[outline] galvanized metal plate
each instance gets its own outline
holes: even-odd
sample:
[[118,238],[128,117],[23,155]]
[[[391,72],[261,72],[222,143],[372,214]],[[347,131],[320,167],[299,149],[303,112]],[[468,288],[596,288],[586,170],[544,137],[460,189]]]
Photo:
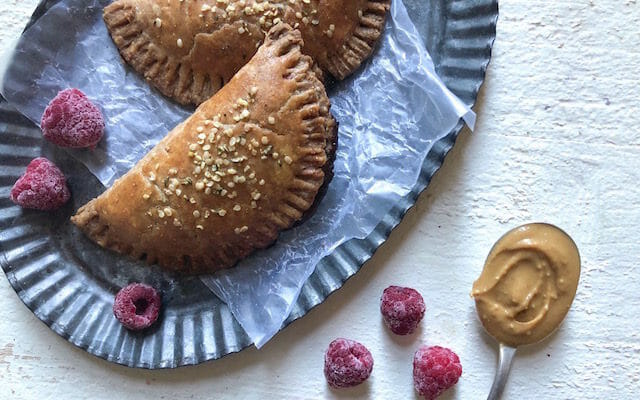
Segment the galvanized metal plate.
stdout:
[[[0,105],[0,263],[10,283],[20,298],[33,313],[53,330],[75,345],[106,360],[133,367],[148,368],[171,368],[216,359],[249,346],[251,341],[231,315],[227,306],[219,300],[196,278],[166,279],[167,275],[157,267],[131,267],[123,258],[105,251],[101,259],[92,258],[86,246],[93,246],[69,222],[69,216],[80,206],[103,190],[96,178],[65,153],[43,142],[39,129],[1,100]],[[449,88],[467,104],[474,104],[490,59],[498,14],[497,0],[432,0],[403,0],[423,37],[440,75]],[[425,159],[417,184],[410,193],[397,204],[366,239],[347,242],[319,263],[314,273],[307,282],[285,326],[319,304],[361,268],[399,223],[438,170],[462,128],[461,122],[452,132],[436,143]],[[40,212],[23,210],[9,200],[10,189],[31,159],[43,154],[54,160],[65,172],[74,171],[67,177],[73,193],[72,201],[63,208],[45,217]],[[163,312],[157,324],[149,331],[135,334],[123,328],[114,318],[111,309],[116,290],[131,281],[143,281],[159,287],[163,294]],[[32,17],[33,23],[58,1],[48,0],[41,3]]]

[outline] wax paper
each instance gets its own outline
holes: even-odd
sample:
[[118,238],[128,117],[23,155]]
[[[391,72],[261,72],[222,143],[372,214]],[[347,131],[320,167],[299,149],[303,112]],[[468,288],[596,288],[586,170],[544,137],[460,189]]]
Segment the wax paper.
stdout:
[[[312,218],[300,225],[282,233],[274,246],[257,252],[239,263],[235,268],[201,279],[228,307],[257,347],[261,347],[278,332],[293,307],[303,285],[321,259],[346,240],[366,237],[395,203],[408,193],[416,183],[423,162],[433,143],[450,132],[462,117],[472,129],[476,115],[449,91],[437,76],[431,59],[402,2],[395,0],[380,45],[371,58],[351,78],[328,87],[334,115],[340,124],[338,149],[334,166],[335,176]],[[38,124],[46,105],[60,90],[70,87],[79,88],[98,104],[104,113],[107,127],[104,138],[95,150],[69,150],[107,187],[125,173],[169,131],[192,113],[193,109],[177,105],[154,90],[122,61],[102,21],[102,10],[109,0],[62,0],[26,31],[6,58],[6,65],[1,76],[0,93],[19,111]]]

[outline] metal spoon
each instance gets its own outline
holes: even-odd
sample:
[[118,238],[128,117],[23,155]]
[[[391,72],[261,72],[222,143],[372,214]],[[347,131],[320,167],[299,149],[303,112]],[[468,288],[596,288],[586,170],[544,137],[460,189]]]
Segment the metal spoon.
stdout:
[[495,400],[499,399],[504,389],[511,368],[512,362],[518,348],[508,346],[504,344],[500,343],[498,365],[492,386],[489,394],[487,400]]
[[[476,309],[486,332],[500,342],[498,366],[494,380],[487,400],[499,400],[506,383],[517,348],[503,343],[509,343],[516,346],[536,343],[547,337],[559,326],[569,309],[576,293],[580,271],[580,256],[576,245],[569,235],[554,225],[537,223],[523,225],[508,232],[499,239],[490,252],[480,277],[474,284],[472,295],[476,300]],[[533,247],[539,258],[536,265],[540,273],[538,277],[541,281],[555,279],[561,271],[559,280],[552,282],[555,291],[540,297],[547,301],[543,307],[538,306],[535,310],[544,312],[530,321],[544,321],[530,329],[528,322],[516,321],[514,315],[528,308],[534,309],[531,300],[537,294],[526,286],[517,286],[521,283],[527,283],[532,280],[525,274],[511,279],[511,285],[521,289],[520,308],[510,308],[502,303],[515,303],[517,298],[507,290],[495,289],[498,282],[505,277],[508,270],[515,271],[522,265],[526,268],[535,259],[526,252]],[[491,310],[499,310],[503,307],[504,315],[512,316],[513,321],[508,321],[495,315],[491,317]],[[514,333],[515,324],[523,324],[529,331]],[[544,268],[553,269],[554,273],[549,270],[543,274]],[[555,308],[553,312],[549,312],[550,305]],[[524,249],[524,255],[518,253]],[[550,260],[556,260],[554,265]],[[562,290],[557,289],[559,284]]]

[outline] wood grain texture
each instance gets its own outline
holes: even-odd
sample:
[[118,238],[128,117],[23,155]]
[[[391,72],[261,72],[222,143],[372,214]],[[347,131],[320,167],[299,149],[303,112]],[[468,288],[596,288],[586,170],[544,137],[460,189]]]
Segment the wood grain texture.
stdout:
[[[640,166],[640,95],[637,70],[640,65],[640,2],[633,0],[580,0],[576,1],[503,0],[493,60],[477,108],[479,119],[475,135],[463,134],[427,191],[371,261],[327,301],[282,332],[262,350],[251,349],[211,363],[170,371],[138,371],[112,365],[76,349],[40,323],[21,303],[5,279],[0,279],[0,399],[48,399],[121,398],[135,399],[244,398],[305,398],[415,399],[411,381],[411,356],[420,343],[450,346],[461,356],[464,372],[458,387],[442,399],[481,399],[489,392],[498,347],[483,333],[468,294],[492,243],[508,229],[523,222],[544,221],[555,223],[573,235],[583,256],[583,272],[575,304],[558,333],[543,343],[522,350],[517,356],[506,392],[505,399],[635,399],[640,385],[640,335],[636,327],[640,314],[640,285],[636,271],[640,254],[636,239],[640,232],[640,188],[637,183]],[[376,360],[371,381],[357,388],[338,392],[327,388],[322,373],[323,350],[334,337],[345,336],[366,343]],[[413,285],[423,293],[428,308],[420,332],[409,338],[392,337],[382,325],[377,305],[382,291],[388,284]],[[37,1],[23,0],[0,3],[0,38],[4,41],[18,34]]]

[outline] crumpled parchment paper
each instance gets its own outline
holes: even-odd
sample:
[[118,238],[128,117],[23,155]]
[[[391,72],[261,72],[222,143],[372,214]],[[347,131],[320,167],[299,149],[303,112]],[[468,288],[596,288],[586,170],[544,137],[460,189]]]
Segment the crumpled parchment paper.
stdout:
[[[395,0],[379,48],[354,76],[328,89],[332,103],[332,111],[340,124],[338,149],[334,167],[335,175],[324,198],[312,218],[300,226],[282,233],[274,246],[256,253],[238,264],[235,268],[202,278],[203,282],[230,307],[231,311],[257,347],[261,347],[278,332],[291,310],[304,284],[321,258],[346,241],[367,236],[397,201],[407,194],[416,183],[422,164],[433,143],[451,131],[462,117],[472,129],[476,115],[447,89],[436,74],[430,57],[402,2]],[[80,88],[102,108],[106,122],[105,137],[95,151],[69,150],[107,187],[124,174],[172,128],[190,115],[193,110],[173,103],[154,90],[122,61],[102,21],[102,9],[110,0],[62,0],[25,32],[6,61],[0,92],[12,105],[37,124],[47,104],[60,90],[70,87]]]

